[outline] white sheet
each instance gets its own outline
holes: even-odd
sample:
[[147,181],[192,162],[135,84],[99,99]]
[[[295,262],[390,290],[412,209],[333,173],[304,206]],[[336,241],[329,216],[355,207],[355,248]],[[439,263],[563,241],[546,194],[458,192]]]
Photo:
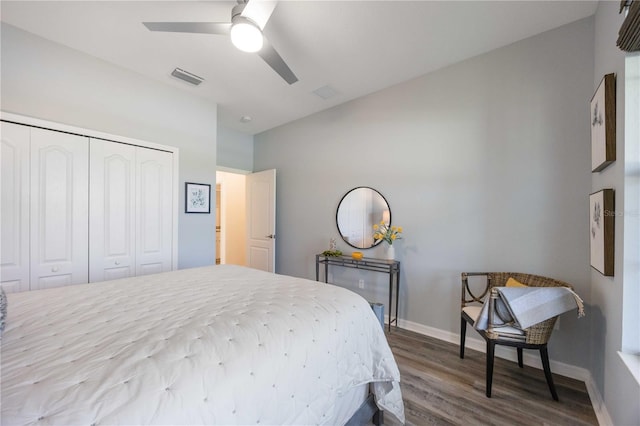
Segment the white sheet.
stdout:
[[333,418],[336,402],[353,387],[372,381],[378,405],[404,422],[399,371],[375,316],[365,300],[348,290],[326,284],[234,266],[226,265],[192,269],[102,283],[9,294],[7,326],[2,337],[2,424],[325,424]]

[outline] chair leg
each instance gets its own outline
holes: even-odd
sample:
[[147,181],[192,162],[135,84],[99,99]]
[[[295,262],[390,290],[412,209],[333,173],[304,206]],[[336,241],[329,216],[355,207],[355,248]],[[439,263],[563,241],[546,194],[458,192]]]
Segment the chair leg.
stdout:
[[490,398],[491,396],[492,378],[493,374],[494,358],[495,343],[493,343],[491,339],[487,339],[486,358],[486,396]]
[[466,320],[463,318],[461,318],[460,339],[460,359],[464,359],[465,340],[466,336]]
[[375,414],[373,416],[372,421],[375,426],[380,426],[384,425],[384,412],[381,410],[377,410]]
[[517,349],[518,364],[520,368],[523,368],[523,348],[519,347]]
[[548,355],[547,347],[545,346],[540,348],[541,359],[547,383],[551,392],[552,397],[555,401],[559,400],[553,381]]

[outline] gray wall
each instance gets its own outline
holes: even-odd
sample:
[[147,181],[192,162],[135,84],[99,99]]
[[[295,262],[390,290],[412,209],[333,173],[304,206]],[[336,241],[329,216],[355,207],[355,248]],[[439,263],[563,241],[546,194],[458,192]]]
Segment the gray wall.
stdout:
[[2,78],[1,83],[3,111],[15,113],[76,126],[178,147],[180,151],[180,164],[179,267],[183,268],[213,264],[215,257],[215,215],[184,215],[184,181],[215,184],[217,105],[162,83],[150,80],[140,75],[2,23],[1,32]]
[[[307,278],[314,278],[314,255],[328,248],[329,237],[339,238],[335,223],[335,210],[342,195],[353,187],[364,185],[378,189],[390,203],[394,224],[404,226],[405,238],[396,245],[396,257],[403,262],[399,316],[412,323],[457,334],[459,327],[460,272],[486,270],[531,272],[571,282],[589,304],[591,275],[589,263],[588,198],[591,188],[588,107],[593,88],[593,18],[589,18],[551,31],[263,133],[255,137],[254,169],[277,168],[277,272]],[[589,367],[589,319],[578,319],[574,312],[564,315],[549,347],[552,359],[585,368]],[[333,280],[371,299],[386,300],[385,279],[362,275],[367,281],[365,292],[357,289],[357,275],[335,271]],[[380,247],[364,255],[381,255]],[[353,250],[343,243],[339,247],[347,253]]]
[[217,165],[244,171],[253,171],[253,145],[254,143],[253,136],[245,134],[218,125],[217,134]]
[[[633,378],[617,353],[623,346],[623,318],[630,316],[628,310],[634,310],[636,314],[639,307],[638,292],[637,258],[625,256],[624,235],[629,219],[637,221],[637,204],[635,208],[635,219],[630,218],[625,208],[625,163],[637,176],[638,158],[626,158],[625,151],[638,149],[638,139],[625,141],[625,54],[615,47],[619,29],[624,17],[618,13],[618,2],[600,2],[595,17],[595,36],[594,40],[595,64],[592,91],[596,89],[604,75],[610,73],[616,73],[616,115],[617,157],[615,162],[600,173],[593,173],[591,181],[592,192],[607,188],[615,189],[616,211],[625,213],[616,216],[615,231],[615,277],[606,277],[594,270],[591,271],[591,305],[592,340],[591,344],[592,362],[591,371],[596,384],[614,424],[619,425],[633,425],[640,423],[640,385]],[[636,335],[635,342],[637,346],[638,320],[627,317],[628,325]],[[631,287],[635,287],[635,301],[629,299]],[[624,295],[627,299],[626,313],[623,309]],[[638,239],[637,233],[633,238],[637,247]],[[633,262],[630,269],[624,262]],[[633,118],[637,124],[638,117]]]

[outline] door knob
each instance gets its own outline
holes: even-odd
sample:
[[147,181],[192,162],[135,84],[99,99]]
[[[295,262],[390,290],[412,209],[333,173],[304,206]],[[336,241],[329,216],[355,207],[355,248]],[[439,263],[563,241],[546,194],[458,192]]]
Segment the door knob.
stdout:
[[265,238],[273,239],[275,238],[275,234],[272,234],[265,236]]
[[120,261],[115,261],[115,265],[119,265],[120,263]]
[[54,272],[58,272],[59,270],[60,269],[56,266],[52,267],[51,271]]

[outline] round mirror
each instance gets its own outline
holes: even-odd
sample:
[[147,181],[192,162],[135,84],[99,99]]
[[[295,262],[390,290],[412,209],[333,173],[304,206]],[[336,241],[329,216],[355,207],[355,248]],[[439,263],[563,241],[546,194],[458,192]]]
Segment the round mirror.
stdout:
[[389,206],[386,200],[379,192],[372,188],[366,187],[357,187],[346,193],[341,200],[338,206],[336,216],[336,221],[338,230],[343,240],[352,247],[363,249],[371,248],[381,242],[381,240],[375,241],[373,238],[374,231],[372,226],[383,221],[389,226],[391,222],[391,214]]

